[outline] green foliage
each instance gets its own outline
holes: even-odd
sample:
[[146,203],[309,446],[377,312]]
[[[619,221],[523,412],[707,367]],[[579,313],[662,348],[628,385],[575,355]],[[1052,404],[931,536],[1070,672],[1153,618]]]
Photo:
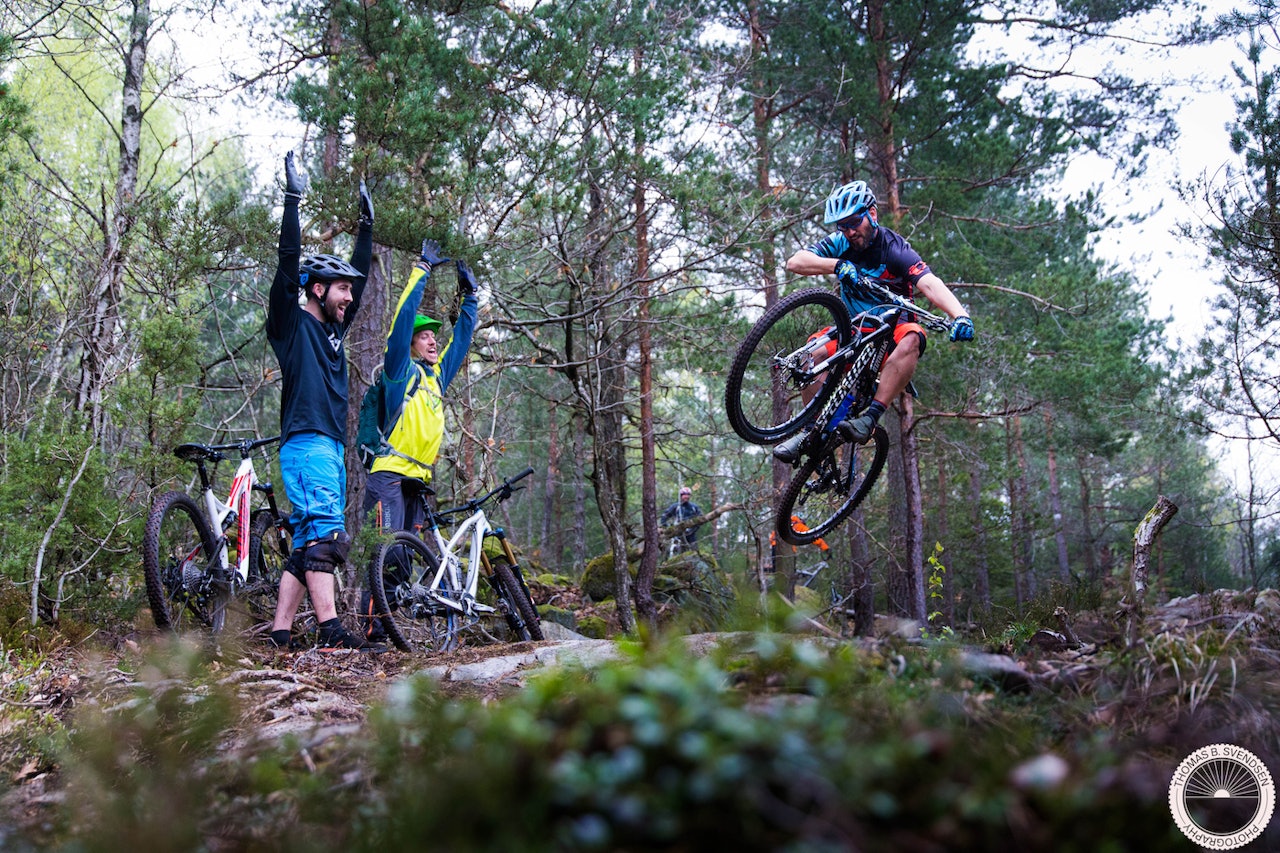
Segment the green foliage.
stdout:
[[210,660],[194,648],[175,642],[155,650],[143,670],[143,678],[131,697],[121,698],[114,704],[86,708],[77,721],[67,748],[69,800],[76,805],[65,814],[67,832],[87,851],[123,850],[145,838],[156,850],[197,850],[207,832],[205,820],[216,815],[220,789],[231,784],[243,785],[242,774],[251,775],[251,768],[240,769],[236,763],[213,762],[223,737],[234,723],[236,707],[229,687],[191,688],[204,677]]
[[[944,549],[941,543],[936,542],[933,551],[927,558],[926,582],[927,602],[927,607],[936,607],[945,597],[943,592],[946,567],[940,559]],[[931,624],[943,616],[943,612],[937,609],[928,611],[927,618]],[[952,634],[950,626],[944,626],[941,630],[944,636]]]
[[[40,615],[49,620],[55,607],[77,613],[83,621],[97,622],[97,618],[122,606],[127,614],[137,605],[134,594],[126,593],[141,561],[133,549],[125,556],[102,546],[106,543],[128,540],[137,533],[138,523],[126,501],[112,489],[102,487],[115,477],[111,461],[92,445],[92,437],[78,430],[74,420],[48,429],[32,429],[24,436],[8,436],[5,443],[7,464],[0,472],[0,512],[4,519],[5,547],[0,555],[0,574],[17,583],[30,583],[42,551]],[[61,627],[75,639],[85,633],[70,620]],[[65,501],[67,510],[57,520]]]
[[8,660],[6,649],[27,649],[43,647],[52,639],[53,632],[46,626],[32,626],[30,618],[30,599],[17,584],[7,577],[0,576],[0,661]]
[[[296,744],[220,756],[218,743],[232,731],[234,703],[223,686],[200,684],[204,662],[187,650],[146,663],[147,682],[130,697],[81,716],[64,760],[71,785],[59,838],[92,849],[116,849],[128,839],[149,838],[166,849],[192,849],[211,836],[231,845],[318,850],[439,849],[500,850],[742,849],[747,850],[863,849],[1178,850],[1186,845],[1168,816],[1162,768],[1132,756],[1130,747],[1097,727],[1081,742],[1062,734],[1078,727],[1079,710],[1057,696],[1015,698],[975,691],[950,647],[906,644],[874,653],[764,633],[722,646],[711,656],[690,655],[681,641],[624,650],[623,658],[589,671],[561,668],[533,677],[524,689],[498,702],[451,698],[421,675],[396,683],[357,737],[309,749],[304,761]],[[1029,771],[1044,762],[1061,769],[1048,775]]]
[[0,185],[5,191],[0,193],[0,211],[4,206],[12,181],[16,178],[17,164],[12,160],[13,154],[9,148],[25,136],[30,130],[26,122],[30,109],[12,90],[7,74],[3,73],[8,67],[13,48],[12,39],[7,33],[0,33]]
[[[1053,839],[1059,849],[1089,849],[1092,830],[1070,825],[1072,811],[1087,807],[1112,828],[1129,823],[1132,838],[1146,832],[1157,848],[1172,841],[1161,797],[1120,805],[1103,779],[1115,760],[1104,747],[1072,768],[1067,780],[1047,791],[1018,790],[1007,783],[1012,769],[1047,746],[1020,715],[1007,708],[976,728],[965,727],[946,686],[935,680],[927,693],[913,680],[897,681],[872,658],[823,652],[808,643],[779,642],[765,635],[753,646],[720,661],[690,660],[677,646],[587,675],[568,672],[549,675],[487,714],[444,700],[423,681],[407,683],[375,723],[379,733],[375,758],[389,794],[355,835],[363,849],[402,847],[426,836],[444,847],[479,849],[632,849],[667,846],[808,849],[853,845],[863,849],[902,849],[911,840],[971,848],[1007,844],[1030,850]],[[446,766],[454,791],[483,787],[491,795],[470,801],[427,796]],[[772,685],[750,705],[733,684]],[[1032,824],[1013,830],[1005,820],[1011,809],[1032,818]],[[921,659],[920,675],[945,672]]]

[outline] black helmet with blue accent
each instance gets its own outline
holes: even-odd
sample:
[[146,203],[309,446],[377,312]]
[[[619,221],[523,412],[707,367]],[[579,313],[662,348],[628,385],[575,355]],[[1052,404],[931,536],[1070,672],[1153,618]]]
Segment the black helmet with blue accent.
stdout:
[[331,282],[340,279],[344,279],[354,282],[365,277],[362,273],[349,263],[341,258],[331,254],[315,254],[303,259],[299,267],[300,277],[300,283],[305,286],[308,281]]
[[830,225],[867,212],[872,207],[876,205],[876,197],[865,181],[858,180],[847,183],[834,189],[826,200],[824,223]]

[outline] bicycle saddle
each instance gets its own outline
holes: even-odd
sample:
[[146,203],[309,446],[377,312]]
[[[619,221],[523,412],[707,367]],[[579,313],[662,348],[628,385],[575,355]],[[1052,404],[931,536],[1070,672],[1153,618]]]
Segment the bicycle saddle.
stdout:
[[218,462],[226,458],[221,453],[201,444],[187,443],[174,448],[173,452],[175,456],[185,461],[213,460]]

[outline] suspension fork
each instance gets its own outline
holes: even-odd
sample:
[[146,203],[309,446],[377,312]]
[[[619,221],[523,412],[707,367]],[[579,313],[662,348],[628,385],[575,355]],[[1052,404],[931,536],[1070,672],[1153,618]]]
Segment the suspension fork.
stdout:
[[[532,597],[523,577],[523,573],[510,542],[506,537],[502,527],[491,528],[489,536],[498,540],[504,557],[511,567],[512,571],[526,596]],[[488,555],[482,550],[482,560],[486,573],[487,578],[496,589],[496,584],[493,583],[493,568]]]

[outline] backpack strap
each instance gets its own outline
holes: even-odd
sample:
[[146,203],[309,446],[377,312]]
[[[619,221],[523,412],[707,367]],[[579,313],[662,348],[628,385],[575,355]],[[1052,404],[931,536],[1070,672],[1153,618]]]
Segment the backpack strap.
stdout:
[[[389,442],[389,435],[394,430],[395,422],[387,424],[385,432],[380,423],[378,427],[379,449],[375,458],[391,455],[405,460],[422,469],[428,476],[432,476],[434,466],[420,461],[415,458],[395,449]],[[419,390],[422,380],[422,369],[415,363],[411,362],[414,368],[414,375],[405,394],[404,399],[411,397]],[[394,419],[398,422],[399,412]],[[403,409],[403,400],[400,408]]]

